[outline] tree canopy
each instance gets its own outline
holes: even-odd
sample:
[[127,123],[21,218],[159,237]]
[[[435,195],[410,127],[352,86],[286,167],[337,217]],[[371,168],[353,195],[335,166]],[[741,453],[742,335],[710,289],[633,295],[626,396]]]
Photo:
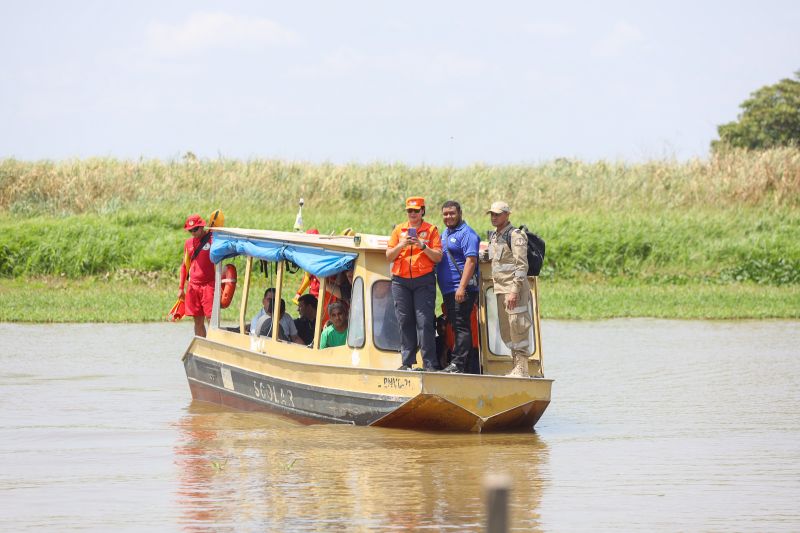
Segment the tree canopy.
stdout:
[[718,126],[719,140],[711,141],[712,150],[727,146],[750,149],[760,149],[787,146],[800,146],[800,69],[795,74],[796,80],[786,78],[773,85],[763,87],[754,92],[739,106],[742,110],[736,121]]

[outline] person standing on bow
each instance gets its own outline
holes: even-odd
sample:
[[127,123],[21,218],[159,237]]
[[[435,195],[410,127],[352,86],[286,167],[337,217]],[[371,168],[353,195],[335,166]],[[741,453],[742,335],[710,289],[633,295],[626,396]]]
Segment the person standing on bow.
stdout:
[[463,221],[461,207],[458,202],[450,200],[442,204],[442,215],[446,228],[442,235],[443,258],[436,266],[436,275],[447,313],[447,320],[452,324],[455,340],[450,364],[445,368],[444,372],[462,373],[473,366],[468,364],[473,345],[471,322],[473,308],[478,295],[478,288],[476,272],[480,239],[477,233]]
[[435,309],[436,287],[434,268],[442,259],[441,241],[437,228],[423,220],[425,213],[425,203],[423,197],[410,197],[406,201],[407,222],[397,225],[392,232],[387,246],[386,257],[392,264],[392,291],[397,319],[400,327],[402,364],[398,370],[410,370],[416,359],[417,349],[422,349],[423,369],[433,371],[440,368],[436,352],[435,331]]
[[500,336],[511,351],[513,362],[512,371],[506,376],[521,377],[529,377],[530,336],[532,325],[530,286],[527,276],[528,267],[527,252],[527,237],[525,232],[512,226],[509,220],[511,209],[505,201],[495,201],[486,212],[490,217],[491,224],[497,229],[492,234],[489,241],[488,257],[491,261],[494,291],[496,298]]
[[[206,337],[206,326],[205,321],[211,317],[214,294],[215,272],[214,265],[210,259],[209,253],[213,237],[211,232],[205,229],[206,222],[197,214],[192,214],[185,220],[184,229],[190,233],[192,237],[185,241],[183,259],[180,270],[179,299],[185,300],[186,315],[194,317],[194,332],[196,336]],[[188,289],[184,286],[189,279]]]

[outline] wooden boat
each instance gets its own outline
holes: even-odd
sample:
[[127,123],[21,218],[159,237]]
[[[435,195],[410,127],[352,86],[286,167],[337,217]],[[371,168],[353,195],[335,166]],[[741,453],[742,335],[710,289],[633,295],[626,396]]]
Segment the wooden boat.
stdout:
[[[308,423],[325,422],[400,428],[476,432],[532,429],[550,402],[552,381],[543,377],[537,278],[531,278],[533,329],[529,366],[532,378],[504,377],[511,368],[511,356],[500,338],[489,264],[480,264],[479,333],[480,375],[400,370],[399,333],[390,290],[390,267],[384,255],[388,238],[380,235],[330,236],[233,228],[215,228],[211,256],[216,265],[216,299],[206,339],[194,336],[182,358],[193,398],[246,410],[273,411]],[[295,266],[320,278],[320,295],[326,294],[327,277],[354,268],[346,345],[320,350],[320,325],[326,316],[322,300],[318,306],[314,339],[310,346],[280,340],[279,327],[266,337],[247,334],[250,317],[261,308],[262,294],[267,286],[275,286],[275,302],[294,298],[296,283]],[[239,263],[239,285],[230,307],[222,309],[219,301],[224,263]],[[261,272],[273,273],[263,281]]]

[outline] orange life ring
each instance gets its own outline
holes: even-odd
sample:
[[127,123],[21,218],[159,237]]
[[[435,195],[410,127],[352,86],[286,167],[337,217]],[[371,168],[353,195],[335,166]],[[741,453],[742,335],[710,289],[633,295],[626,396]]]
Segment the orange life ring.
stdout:
[[237,280],[237,272],[235,266],[231,264],[228,264],[224,267],[221,282],[221,289],[220,306],[223,310],[228,307],[232,301],[235,291]]

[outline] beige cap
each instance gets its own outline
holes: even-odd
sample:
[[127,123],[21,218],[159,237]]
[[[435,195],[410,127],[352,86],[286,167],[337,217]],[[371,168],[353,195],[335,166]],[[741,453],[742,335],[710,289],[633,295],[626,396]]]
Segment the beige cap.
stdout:
[[490,207],[486,212],[487,214],[490,213],[500,214],[503,213],[511,213],[511,209],[507,203],[502,201],[497,201],[492,203]]

